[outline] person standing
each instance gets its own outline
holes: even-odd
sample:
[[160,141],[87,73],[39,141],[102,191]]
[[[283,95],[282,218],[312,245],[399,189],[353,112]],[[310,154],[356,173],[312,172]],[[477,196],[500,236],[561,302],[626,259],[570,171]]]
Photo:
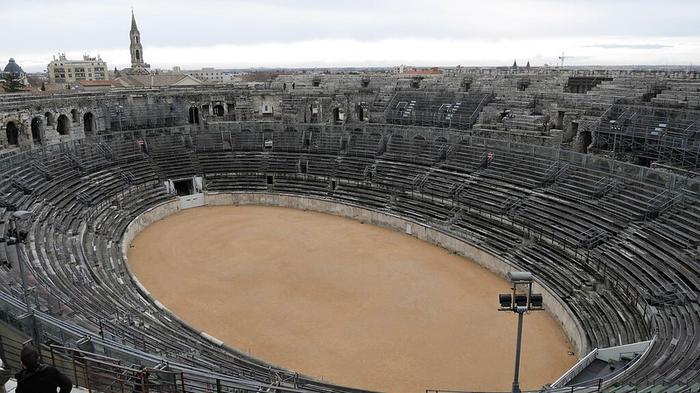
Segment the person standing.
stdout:
[[21,364],[23,369],[15,375],[17,383],[16,393],[56,393],[58,388],[60,393],[69,393],[72,389],[72,384],[71,380],[54,367],[41,363],[38,352],[30,345],[25,345],[22,350],[20,356]]

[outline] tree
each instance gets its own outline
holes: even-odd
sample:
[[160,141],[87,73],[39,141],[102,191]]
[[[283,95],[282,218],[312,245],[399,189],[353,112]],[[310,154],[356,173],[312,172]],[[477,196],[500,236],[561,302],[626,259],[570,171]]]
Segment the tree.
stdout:
[[10,92],[16,92],[21,90],[24,86],[20,73],[9,72],[4,74],[4,82],[3,87],[5,91]]

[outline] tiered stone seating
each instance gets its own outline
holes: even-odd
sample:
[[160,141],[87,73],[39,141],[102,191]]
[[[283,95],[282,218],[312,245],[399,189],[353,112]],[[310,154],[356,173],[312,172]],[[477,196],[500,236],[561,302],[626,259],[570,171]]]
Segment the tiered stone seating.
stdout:
[[195,171],[194,167],[195,165],[190,155],[183,144],[182,137],[177,135],[166,138],[151,138],[148,143],[149,155],[153,160],[157,168],[156,172],[164,179],[174,179],[191,176]]
[[[470,242],[532,272],[546,283],[578,316],[593,348],[631,343],[658,337],[647,358],[620,382],[628,385],[685,383],[700,376],[700,317],[699,294],[700,197],[690,190],[671,189],[647,180],[634,180],[516,152],[442,141],[424,159],[404,161],[405,153],[420,154],[415,138],[408,145],[378,133],[326,134],[319,130],[309,134],[310,142],[305,148],[302,135],[277,138],[270,150],[263,149],[262,132],[245,131],[232,133],[231,149],[214,143],[218,134],[194,136],[190,147],[181,136],[148,136],[148,158],[134,140],[111,140],[109,159],[105,149],[87,145],[80,148],[99,154],[58,152],[27,157],[27,164],[4,169],[0,178],[0,229],[7,229],[8,206],[33,210],[29,272],[40,309],[95,331],[102,325],[104,334],[126,345],[156,354],[199,354],[195,356],[174,356],[172,360],[194,367],[264,382],[272,382],[270,366],[214,345],[160,311],[132,284],[120,248],[124,229],[138,214],[174,197],[166,193],[158,176],[204,176],[206,192],[253,192],[294,194],[342,202],[404,217]],[[0,268],[3,290],[17,295],[17,268]],[[683,191],[682,202],[663,209],[653,209]],[[346,390],[309,381],[307,385],[326,392]],[[7,260],[6,244],[0,242],[0,262]],[[76,156],[98,163],[76,165]]]
[[299,152],[303,150],[303,145],[301,135],[301,133],[295,130],[284,130],[286,131],[278,132],[273,134],[273,150],[283,152]]
[[380,152],[382,137],[380,134],[371,134],[367,136],[357,133],[352,133],[349,138],[347,154],[351,156],[370,157],[375,157]]

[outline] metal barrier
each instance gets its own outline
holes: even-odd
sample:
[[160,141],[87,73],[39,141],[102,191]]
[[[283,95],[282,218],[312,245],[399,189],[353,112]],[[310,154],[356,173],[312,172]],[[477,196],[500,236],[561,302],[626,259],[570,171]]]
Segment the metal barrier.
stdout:
[[42,342],[56,342],[60,340],[62,344],[41,345],[38,349],[44,362],[53,365],[74,381],[75,385],[97,392],[182,393],[258,393],[262,392],[287,393],[335,392],[359,393],[368,391],[324,383],[281,370],[268,369],[268,382],[223,374],[164,359],[158,356],[103,338],[89,330],[69,322],[63,321],[35,310],[29,317],[34,319],[33,327],[21,315],[24,308],[19,300],[0,291],[0,358],[12,373],[20,371],[20,354],[23,344],[31,342],[29,329],[35,327]]

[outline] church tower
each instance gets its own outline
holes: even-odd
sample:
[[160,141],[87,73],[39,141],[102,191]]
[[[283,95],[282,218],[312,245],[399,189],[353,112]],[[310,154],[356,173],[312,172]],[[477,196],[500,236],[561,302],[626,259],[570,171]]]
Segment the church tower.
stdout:
[[143,48],[141,43],[140,34],[135,19],[134,14],[132,9],[132,16],[130,34],[130,42],[131,64],[131,72],[142,72],[147,71],[150,66],[144,62],[143,55]]

